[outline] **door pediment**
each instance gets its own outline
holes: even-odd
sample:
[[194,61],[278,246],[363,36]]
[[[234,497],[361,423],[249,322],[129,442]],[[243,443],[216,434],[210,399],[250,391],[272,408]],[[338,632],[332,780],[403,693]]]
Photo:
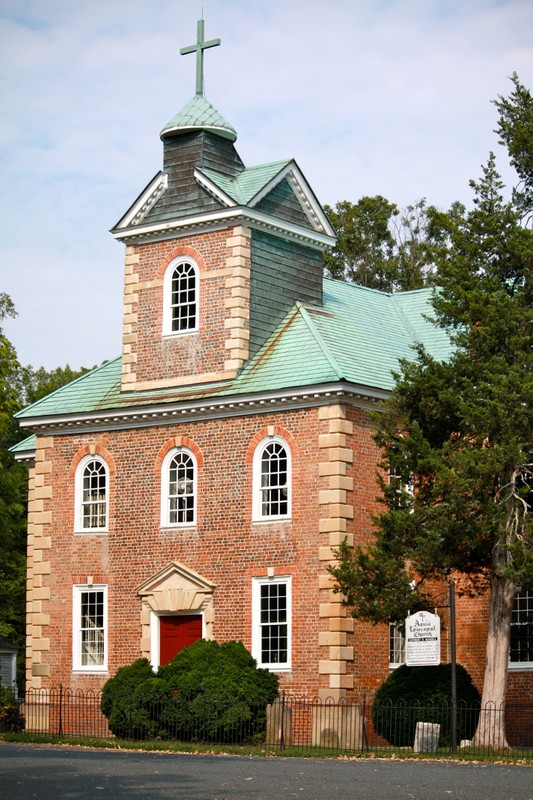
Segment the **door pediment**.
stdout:
[[137,589],[138,593],[154,612],[173,612],[191,610],[203,610],[211,601],[216,585],[186,566],[178,562],[170,562],[167,566],[141,584]]

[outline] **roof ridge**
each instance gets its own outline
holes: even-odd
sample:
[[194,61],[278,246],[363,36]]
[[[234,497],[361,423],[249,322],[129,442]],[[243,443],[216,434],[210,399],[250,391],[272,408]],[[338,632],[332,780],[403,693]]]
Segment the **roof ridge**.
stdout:
[[295,305],[297,310],[300,314],[311,334],[322,351],[328,362],[334,371],[338,380],[344,379],[344,375],[340,369],[336,360],[331,352],[329,347],[316,327],[304,305],[300,301],[296,301]]
[[414,345],[419,343],[419,338],[409,319],[399,304],[394,299],[400,294],[405,294],[403,293],[399,293],[396,296],[393,292],[389,298],[392,302],[393,306],[394,307],[404,326],[408,333],[411,340],[411,347],[414,347]]

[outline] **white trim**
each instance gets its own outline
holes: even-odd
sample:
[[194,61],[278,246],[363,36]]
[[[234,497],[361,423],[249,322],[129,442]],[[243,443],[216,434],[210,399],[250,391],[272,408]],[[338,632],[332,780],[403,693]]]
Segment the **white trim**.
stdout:
[[92,433],[100,429],[115,430],[131,427],[139,428],[166,424],[171,425],[186,418],[203,419],[221,419],[248,414],[262,414],[277,408],[289,409],[312,408],[342,402],[364,409],[374,410],[376,405],[389,397],[390,391],[342,382],[308,386],[295,390],[268,391],[261,393],[202,398],[194,401],[161,404],[137,405],[131,408],[123,408],[92,412],[43,417],[31,417],[19,419],[19,425],[23,428],[30,428],[35,432],[62,434],[70,434],[74,429]]
[[[271,522],[291,519],[292,507],[292,467],[291,450],[289,445],[286,440],[279,436],[275,435],[267,435],[257,444],[253,456],[253,463],[252,467],[253,471],[252,478],[253,495],[252,500],[252,522]],[[285,450],[287,462],[287,496],[286,500],[287,504],[287,514],[276,514],[264,515],[262,509],[262,458],[265,448],[272,443],[280,444]]]
[[194,176],[197,182],[207,191],[224,205],[228,207],[236,207],[238,204],[207,176],[202,173],[197,167],[194,171]]
[[180,228],[186,236],[191,228],[209,226],[231,221],[252,227],[255,226],[274,231],[288,238],[304,241],[311,245],[323,247],[333,247],[336,241],[336,237],[277,219],[267,214],[253,210],[249,207],[237,206],[229,209],[190,216],[185,218],[153,223],[148,225],[131,227],[123,229],[114,229],[111,234],[118,240],[129,240],[134,241],[140,238],[151,237],[158,239],[170,238],[179,234]]
[[[269,576],[252,578],[252,655],[256,660],[259,667],[268,669],[274,672],[286,672],[292,670],[292,578],[289,574],[282,576]],[[263,662],[261,656],[261,623],[260,616],[261,586],[266,585],[274,585],[285,584],[287,588],[286,596],[287,608],[287,662],[281,663],[273,663]]]
[[[166,454],[161,467],[161,514],[160,523],[162,528],[184,528],[196,526],[197,518],[197,477],[198,471],[197,460],[193,452],[188,447],[174,447]],[[193,479],[193,520],[184,522],[170,522],[169,495],[169,467],[172,460],[178,453],[185,453],[191,458],[194,472]]]
[[[180,336],[197,333],[199,328],[200,298],[200,271],[197,263],[191,256],[179,256],[171,261],[166,268],[163,281],[163,320],[162,335],[166,338]],[[175,270],[182,264],[186,264],[191,266],[194,272],[195,286],[195,325],[181,330],[173,330],[172,325],[172,283]]]
[[159,611],[161,612],[150,611],[150,662],[153,670],[156,672],[160,665],[160,627],[159,618],[170,616],[200,616],[202,623],[202,638],[206,639],[206,625],[204,613],[194,609],[189,610],[184,610],[177,613],[173,613],[168,611]]
[[[73,672],[84,673],[106,673],[108,670],[108,586],[105,584],[74,584],[72,595],[72,668]],[[84,592],[92,592],[103,591],[103,633],[104,637],[103,646],[103,664],[99,665],[83,665],[81,655],[81,622],[80,618],[81,602],[81,597]]]
[[[83,457],[78,464],[76,468],[75,479],[75,484],[74,533],[86,535],[107,533],[109,529],[109,499],[110,495],[109,478],[109,468],[105,459],[98,455],[94,454],[90,454]],[[84,471],[88,464],[93,461],[100,463],[105,468],[105,525],[100,527],[83,527],[83,487]]]
[[128,228],[133,225],[138,225],[149,212],[161,195],[166,191],[168,184],[168,176],[165,172],[161,171],[154,176],[154,177],[115,226],[116,229]]

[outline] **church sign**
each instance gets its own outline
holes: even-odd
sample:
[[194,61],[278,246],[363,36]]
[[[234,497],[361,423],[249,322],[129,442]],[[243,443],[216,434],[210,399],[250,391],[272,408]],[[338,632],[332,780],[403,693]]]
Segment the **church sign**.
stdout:
[[438,615],[423,611],[407,616],[405,624],[405,662],[407,666],[432,666],[440,664],[440,619]]

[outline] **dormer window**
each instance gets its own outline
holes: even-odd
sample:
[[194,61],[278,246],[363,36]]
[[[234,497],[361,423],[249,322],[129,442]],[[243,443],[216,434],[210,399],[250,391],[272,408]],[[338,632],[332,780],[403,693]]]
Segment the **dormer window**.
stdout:
[[164,292],[163,335],[171,335],[193,332],[198,330],[198,308],[199,292],[198,267],[192,259],[187,257],[173,260],[166,269],[164,280]]

